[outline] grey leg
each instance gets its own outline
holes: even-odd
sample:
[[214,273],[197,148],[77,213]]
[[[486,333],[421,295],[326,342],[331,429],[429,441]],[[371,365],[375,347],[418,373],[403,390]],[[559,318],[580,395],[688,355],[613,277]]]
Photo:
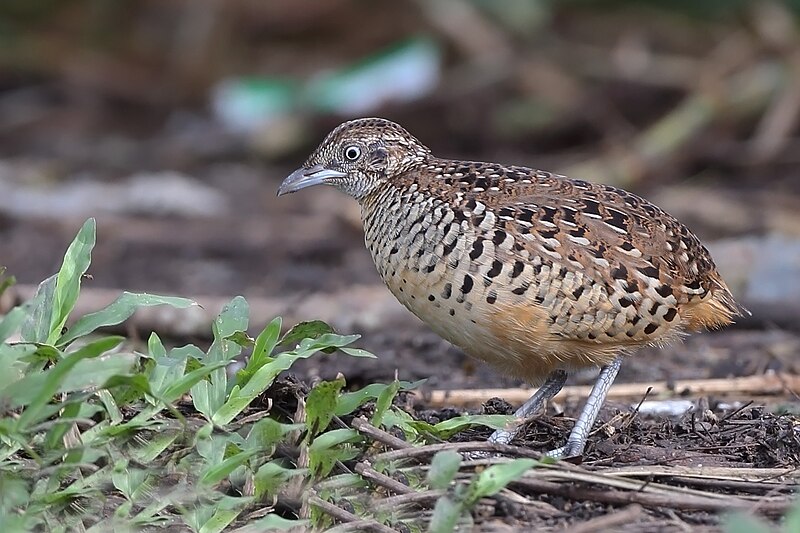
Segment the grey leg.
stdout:
[[623,357],[619,356],[610,364],[602,368],[583,409],[564,447],[553,450],[546,454],[552,457],[572,457],[582,455],[588,436],[603,404],[608,392],[618,373]]
[[[552,372],[543,384],[515,413],[515,417],[522,419],[526,419],[542,408],[544,404],[558,393],[562,388],[567,378],[567,372],[559,369]],[[489,442],[503,444],[507,444],[513,439],[517,432],[518,428],[509,431],[500,429],[495,431],[489,438]]]

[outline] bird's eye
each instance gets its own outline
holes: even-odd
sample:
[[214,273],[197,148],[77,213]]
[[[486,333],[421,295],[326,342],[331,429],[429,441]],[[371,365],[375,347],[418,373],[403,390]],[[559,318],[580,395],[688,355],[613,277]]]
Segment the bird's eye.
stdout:
[[355,161],[361,156],[361,150],[358,146],[352,145],[345,148],[344,153],[345,157],[350,161]]

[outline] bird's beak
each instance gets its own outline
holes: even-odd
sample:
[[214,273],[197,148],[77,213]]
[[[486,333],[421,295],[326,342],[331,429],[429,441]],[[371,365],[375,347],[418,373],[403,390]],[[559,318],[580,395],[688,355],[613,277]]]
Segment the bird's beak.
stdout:
[[321,165],[315,165],[308,168],[301,168],[295,171],[286,178],[281,184],[278,189],[277,195],[280,196],[286,194],[292,193],[305,188],[324,183],[326,180],[345,177],[347,174],[343,172],[326,168]]

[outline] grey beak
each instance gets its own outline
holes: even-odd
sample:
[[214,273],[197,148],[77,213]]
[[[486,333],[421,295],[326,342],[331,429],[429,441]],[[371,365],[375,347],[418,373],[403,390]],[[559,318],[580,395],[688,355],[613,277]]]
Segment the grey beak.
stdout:
[[295,171],[286,178],[281,184],[278,189],[277,195],[279,196],[295,192],[305,188],[324,183],[326,180],[345,177],[347,174],[343,172],[326,168],[321,165],[315,165],[308,168],[301,168]]

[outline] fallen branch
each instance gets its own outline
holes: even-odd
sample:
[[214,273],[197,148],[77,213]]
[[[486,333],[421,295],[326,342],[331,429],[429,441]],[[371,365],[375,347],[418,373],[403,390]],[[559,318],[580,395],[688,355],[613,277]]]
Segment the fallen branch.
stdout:
[[[780,395],[795,391],[800,391],[800,376],[786,373],[776,373],[724,379],[711,379],[650,382],[613,385],[608,395],[608,399],[638,399],[651,387],[650,397],[660,397],[664,398],[711,395],[718,396],[745,395]],[[433,390],[422,394],[425,404],[431,408],[447,406],[464,407],[478,407],[492,398],[499,397],[513,404],[521,404],[529,398],[535,389],[523,388],[496,389],[469,389]],[[569,398],[586,398],[591,390],[591,386],[569,386],[564,388],[553,398],[562,401]]]

